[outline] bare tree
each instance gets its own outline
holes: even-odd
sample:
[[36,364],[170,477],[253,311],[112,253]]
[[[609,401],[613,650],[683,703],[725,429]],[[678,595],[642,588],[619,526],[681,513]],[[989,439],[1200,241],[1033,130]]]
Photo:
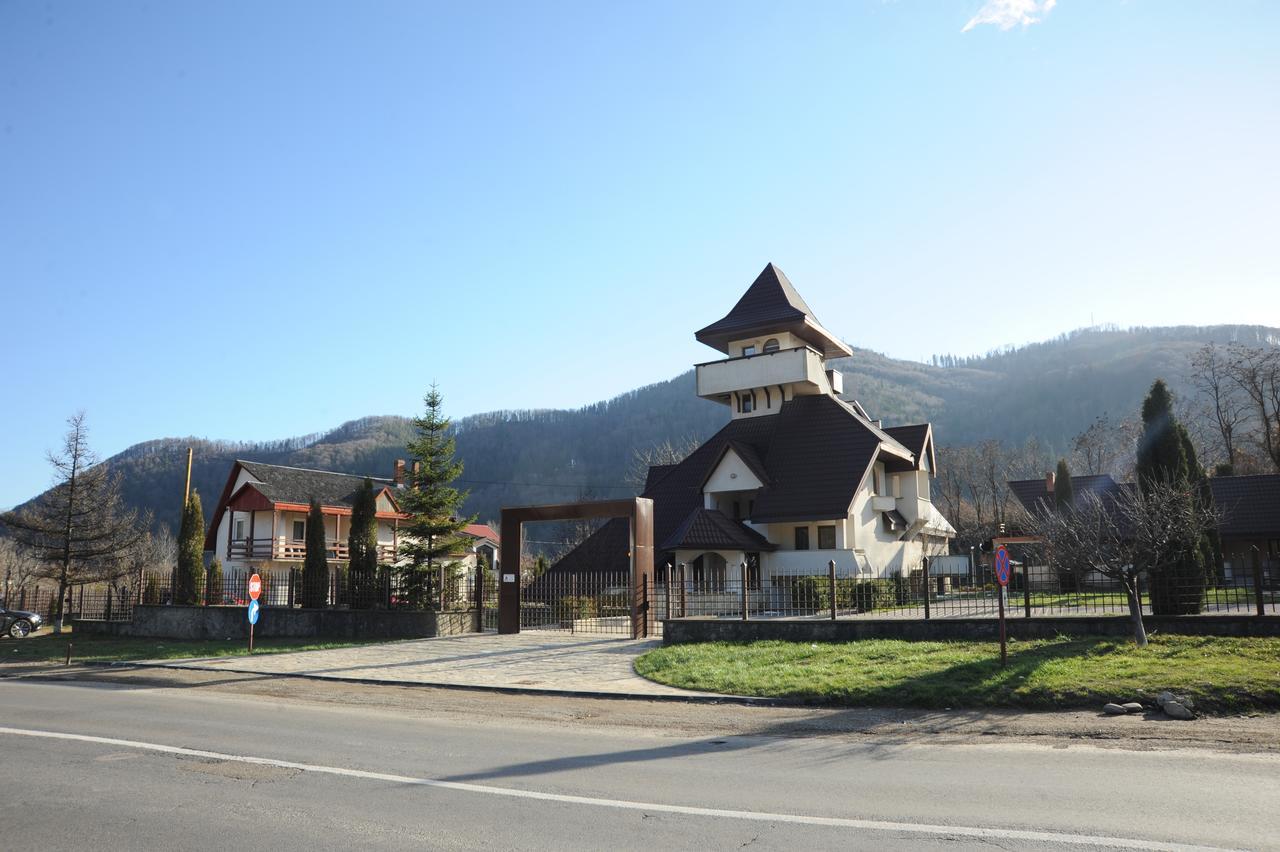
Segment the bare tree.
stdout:
[[1229,350],[1229,370],[1231,378],[1245,395],[1252,409],[1256,432],[1255,439],[1270,462],[1280,471],[1280,350],[1275,349],[1255,348],[1233,345]]
[[9,538],[0,538],[0,577],[2,577],[3,587],[0,599],[12,605],[14,596],[31,585],[38,577],[40,564],[30,551]]
[[1129,478],[1135,463],[1135,447],[1141,431],[1140,423],[1135,419],[1113,422],[1108,415],[1102,414],[1091,425],[1072,440],[1071,468],[1079,475],[1094,475],[1107,474],[1119,479]]
[[635,448],[624,475],[624,481],[638,493],[643,491],[647,482],[650,467],[674,465],[682,461],[700,446],[701,442],[695,437],[687,435],[676,439],[669,439],[647,447]]
[[1190,382],[1197,391],[1207,417],[1215,429],[1221,444],[1221,456],[1233,471],[1238,460],[1237,445],[1249,419],[1248,399],[1243,395],[1241,386],[1234,376],[1232,351],[1222,349],[1211,343],[1201,348],[1191,359]]
[[129,571],[126,556],[143,535],[136,511],[126,509],[121,496],[118,478],[102,467],[88,445],[85,415],[81,412],[69,418],[62,451],[48,455],[57,475],[55,485],[22,510],[6,513],[0,518],[17,543],[29,549],[41,565],[40,575],[57,581],[59,593],[54,612],[54,633],[60,633],[64,625],[63,607],[68,588],[74,584],[112,580]]
[[1181,562],[1199,549],[1203,537],[1219,523],[1215,510],[1196,497],[1194,485],[1156,481],[1144,489],[1126,487],[1102,496],[1092,492],[1079,495],[1073,506],[1042,510],[1029,517],[1028,525],[1045,540],[1050,562],[1056,570],[1083,573],[1094,571],[1121,584],[1126,594],[1135,643],[1143,647],[1147,642],[1139,589],[1140,576],[1154,577],[1176,569]]

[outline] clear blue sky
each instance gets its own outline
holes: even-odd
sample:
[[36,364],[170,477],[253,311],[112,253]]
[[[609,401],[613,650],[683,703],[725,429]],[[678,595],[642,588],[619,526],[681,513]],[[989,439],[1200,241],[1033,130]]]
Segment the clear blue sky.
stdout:
[[576,406],[670,377],[714,353],[693,342],[693,330],[722,316],[768,260],[786,271],[826,325],[855,345],[922,360],[934,352],[974,353],[1091,324],[1280,323],[1280,50],[1280,3],[975,0],[774,4],[187,2],[6,2],[0,5],[0,354],[4,369],[0,507],[26,498],[49,482],[42,451],[57,445],[67,414],[84,408],[102,455],[161,435],[262,440],[321,430],[365,414],[416,413],[433,378],[455,416],[497,408]]

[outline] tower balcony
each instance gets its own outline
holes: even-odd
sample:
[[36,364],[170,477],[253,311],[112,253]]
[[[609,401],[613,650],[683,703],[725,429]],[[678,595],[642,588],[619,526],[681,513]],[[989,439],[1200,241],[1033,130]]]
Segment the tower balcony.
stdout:
[[815,349],[806,346],[732,358],[696,365],[696,383],[698,396],[716,401],[728,403],[732,392],[781,385],[791,385],[797,394],[840,392],[840,388],[833,388],[831,379],[826,371],[823,355]]

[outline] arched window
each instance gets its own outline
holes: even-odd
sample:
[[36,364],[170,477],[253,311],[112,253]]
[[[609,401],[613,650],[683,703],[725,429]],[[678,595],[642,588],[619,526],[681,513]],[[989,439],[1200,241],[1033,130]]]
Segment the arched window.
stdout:
[[766,340],[763,346],[763,352],[766,354],[778,351],[779,349],[779,341],[775,338],[771,338]]

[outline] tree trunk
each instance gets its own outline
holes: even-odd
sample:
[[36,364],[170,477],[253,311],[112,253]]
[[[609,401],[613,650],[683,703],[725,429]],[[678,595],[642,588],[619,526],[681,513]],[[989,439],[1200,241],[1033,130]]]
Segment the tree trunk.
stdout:
[[1124,586],[1129,608],[1134,640],[1138,647],[1145,647],[1149,644],[1143,619],[1140,596],[1138,589],[1138,580],[1136,576],[1125,579]]

